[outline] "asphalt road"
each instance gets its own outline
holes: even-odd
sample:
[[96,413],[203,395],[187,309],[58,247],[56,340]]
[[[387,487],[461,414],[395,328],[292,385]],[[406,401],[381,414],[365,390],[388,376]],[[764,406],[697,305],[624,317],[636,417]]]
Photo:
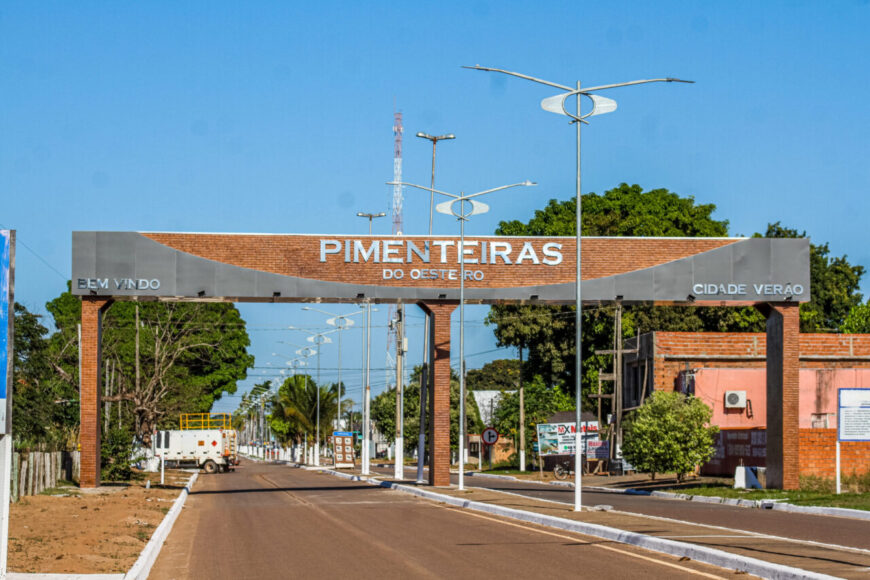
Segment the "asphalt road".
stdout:
[[233,473],[200,476],[149,577],[153,579],[290,578],[496,578],[569,576],[595,578],[725,578],[734,574],[724,570],[582,535],[539,527],[446,506],[393,491],[285,466],[245,462]]
[[[662,498],[650,496],[621,494],[583,489],[582,500],[584,506],[607,505],[624,512],[667,518],[694,523],[781,537],[870,550],[870,521],[837,517],[810,515]],[[465,478],[465,485],[519,494],[574,505],[574,488],[527,482],[519,482],[472,476]],[[452,475],[453,484],[458,481],[458,476]]]

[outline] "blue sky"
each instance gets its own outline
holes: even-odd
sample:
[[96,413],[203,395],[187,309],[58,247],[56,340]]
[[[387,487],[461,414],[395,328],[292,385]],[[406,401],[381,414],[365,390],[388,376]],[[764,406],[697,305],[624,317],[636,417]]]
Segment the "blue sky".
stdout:
[[[468,223],[468,234],[490,234],[501,219],[526,219],[549,199],[574,195],[574,133],[564,118],[541,111],[538,102],[556,91],[517,79],[459,68],[473,63],[510,69],[566,84],[593,85],[664,76],[692,79],[697,85],[647,85],[608,92],[620,103],[617,113],[595,118],[583,136],[583,191],[601,192],[622,182],[665,188],[718,206],[716,217],[729,220],[732,235],[750,235],[776,220],[803,231],[854,263],[870,266],[870,250],[865,240],[870,180],[870,87],[865,60],[870,51],[869,2],[572,2],[329,2],[191,3],[3,2],[0,12],[0,225],[18,230],[16,298],[34,312],[45,313],[44,303],[60,293],[69,274],[72,230],[138,230],[364,234],[367,226],[356,211],[390,211],[394,107],[405,115],[404,179],[428,184],[431,146],[413,134],[455,132],[457,140],[439,146],[437,182],[440,189],[471,192],[531,178],[540,186],[506,191],[488,199],[493,211]],[[320,329],[324,318],[291,306],[242,305],[258,364],[244,388],[271,372],[265,362],[280,363],[278,340],[303,341],[304,335],[281,329],[291,324]],[[495,350],[491,330],[481,325],[486,308],[468,311],[468,368],[515,353]],[[407,189],[403,231],[413,234],[427,231],[428,195]],[[359,398],[359,330],[348,331],[343,357],[352,398]],[[383,368],[387,306],[375,315],[372,367]],[[335,376],[336,348],[323,350],[324,381]],[[434,233],[455,233],[456,222],[437,215]],[[410,361],[420,360],[420,338],[410,335]],[[418,309],[408,308],[410,331],[422,328]],[[376,392],[386,383],[382,369],[372,379]],[[375,222],[375,233],[390,233],[390,221]],[[221,402],[222,411],[235,408],[236,397]]]

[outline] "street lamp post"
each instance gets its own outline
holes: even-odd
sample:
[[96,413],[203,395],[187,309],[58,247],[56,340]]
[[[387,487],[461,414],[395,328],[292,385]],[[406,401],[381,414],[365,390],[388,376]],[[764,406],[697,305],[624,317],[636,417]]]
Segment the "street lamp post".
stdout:
[[[427,312],[424,317],[423,356],[420,386],[420,415],[418,445],[418,454],[416,480],[419,484],[424,482],[423,475],[425,452],[426,426],[428,390],[428,384],[430,373],[430,362],[429,336],[431,320]],[[428,235],[432,237],[434,202],[436,147],[438,141],[456,139],[452,133],[439,136],[432,136],[422,132],[418,132],[417,137],[432,141],[432,165],[430,187],[430,206]]]
[[[435,211],[454,216],[460,221],[460,243],[458,249],[458,258],[460,265],[460,347],[459,361],[460,390],[459,447],[459,489],[464,490],[465,430],[465,406],[466,402],[465,391],[464,329],[465,247],[464,237],[465,221],[473,215],[485,213],[490,209],[488,205],[473,199],[486,194],[505,189],[521,186],[532,186],[537,184],[529,181],[498,187],[467,195],[462,192],[458,195],[413,184],[401,182],[390,182],[389,185],[402,185],[434,192],[447,196],[453,199],[438,204]],[[459,208],[454,207],[459,202]]]
[[450,140],[455,139],[455,135],[451,134],[447,134],[439,136],[433,136],[419,131],[416,135],[417,137],[429,140],[432,142],[432,166],[430,188],[430,200],[429,223],[429,235],[432,235],[434,200],[435,168],[436,150],[437,142],[443,140]]
[[338,333],[338,385],[337,390],[338,402],[337,421],[336,428],[341,431],[341,418],[342,396],[341,390],[342,386],[341,378],[342,366],[341,356],[342,344],[342,331],[355,323],[349,317],[362,313],[362,311],[353,312],[349,314],[338,315],[327,311],[307,306],[303,306],[302,310],[318,312],[332,317],[326,320],[328,325],[336,326]]
[[[363,438],[362,461],[362,475],[369,475],[370,471],[370,400],[371,396],[370,383],[370,351],[371,329],[371,304],[369,300],[366,303],[366,336],[364,342],[365,372],[363,410]],[[370,213],[358,212],[357,216],[369,219],[369,233],[370,237],[372,233],[372,222],[374,218],[386,217],[384,212],[376,213]]]
[[[569,117],[576,126],[576,311],[575,324],[576,328],[575,341],[575,402],[576,406],[575,449],[575,511],[582,510],[582,466],[581,461],[582,445],[581,410],[582,354],[581,345],[582,335],[581,248],[582,214],[581,183],[581,125],[590,117],[615,111],[617,107],[616,101],[596,94],[594,92],[615,88],[655,82],[672,82],[691,83],[695,82],[673,78],[646,79],[598,86],[583,89],[579,80],[574,88],[527,75],[506,70],[475,65],[462,67],[469,69],[501,73],[557,88],[567,92],[543,99],[541,105],[544,110]],[[592,101],[593,109],[585,114],[581,113],[581,94],[586,96]],[[575,113],[568,112],[565,103],[570,96],[577,96]]]

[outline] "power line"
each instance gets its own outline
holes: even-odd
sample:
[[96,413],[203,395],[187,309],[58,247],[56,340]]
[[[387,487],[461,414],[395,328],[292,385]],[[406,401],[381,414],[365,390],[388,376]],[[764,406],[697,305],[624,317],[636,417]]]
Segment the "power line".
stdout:
[[[38,253],[21,240],[16,230],[16,244],[20,245],[26,249],[47,267],[61,277],[65,282],[69,281],[69,277],[67,275],[63,274]],[[1,223],[0,224],[0,228],[5,229],[11,229]]]

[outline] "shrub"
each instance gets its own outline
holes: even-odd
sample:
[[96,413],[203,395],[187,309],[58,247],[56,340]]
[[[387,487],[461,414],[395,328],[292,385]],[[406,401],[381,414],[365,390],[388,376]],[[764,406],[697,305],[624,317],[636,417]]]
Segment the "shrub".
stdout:
[[712,457],[714,450],[714,439],[719,427],[709,425],[713,410],[700,399],[685,396],[677,392],[655,392],[650,399],[630,416],[625,428],[622,454],[638,471],[651,473],[653,477],[658,473],[676,472],[678,480]]
[[101,476],[104,481],[128,481],[133,477],[132,463],[133,441],[133,432],[126,429],[116,427],[109,430],[107,434],[103,437],[101,449]]

